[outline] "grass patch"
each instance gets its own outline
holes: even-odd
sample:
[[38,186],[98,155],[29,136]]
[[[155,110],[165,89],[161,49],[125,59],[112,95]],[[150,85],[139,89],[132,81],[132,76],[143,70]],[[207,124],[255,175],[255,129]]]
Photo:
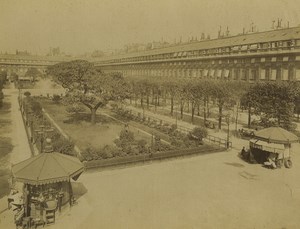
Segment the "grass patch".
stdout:
[[4,137],[0,137],[0,158],[4,157],[5,156],[11,152],[13,148],[13,145],[11,143],[11,139],[9,138]]
[[0,198],[1,198],[8,194],[10,190],[9,184],[8,180],[10,176],[10,172],[9,169],[0,169]]
[[[119,135],[124,126],[125,125],[111,118],[101,114],[97,114],[96,119],[96,125],[91,125],[90,120],[90,113],[84,112],[76,114],[71,114],[66,111],[67,106],[60,103],[57,104],[50,100],[45,98],[37,98],[41,103],[43,107],[61,128],[66,132],[80,149],[84,150],[86,148],[91,146],[96,148],[103,147],[106,145],[114,145],[114,141]],[[145,134],[135,129],[131,128],[130,131],[134,132],[135,139],[138,140],[145,139],[150,145],[151,141],[151,136]]]

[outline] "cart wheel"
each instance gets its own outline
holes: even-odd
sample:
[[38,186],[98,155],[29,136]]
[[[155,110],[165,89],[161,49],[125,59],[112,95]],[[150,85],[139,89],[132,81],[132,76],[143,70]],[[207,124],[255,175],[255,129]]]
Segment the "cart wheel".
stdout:
[[281,168],[283,165],[283,160],[281,159],[277,160],[276,159],[276,164],[277,168]]
[[286,160],[284,164],[286,168],[291,168],[292,166],[292,162],[289,158],[288,160]]

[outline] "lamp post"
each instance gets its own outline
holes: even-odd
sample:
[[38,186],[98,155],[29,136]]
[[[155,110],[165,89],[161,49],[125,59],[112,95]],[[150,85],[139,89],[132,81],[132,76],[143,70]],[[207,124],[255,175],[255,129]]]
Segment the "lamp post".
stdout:
[[54,131],[53,128],[50,128],[46,129],[48,128],[44,125],[40,125],[39,128],[41,128],[34,131],[40,136],[40,153],[43,153],[44,144],[44,140],[46,136],[47,138],[47,133],[53,132]]
[[227,130],[227,134],[226,147],[228,150],[229,146],[229,142],[230,128],[229,129],[230,123],[230,114],[227,114],[226,116]]
[[178,119],[178,102],[177,100],[176,107],[176,127],[177,129]]

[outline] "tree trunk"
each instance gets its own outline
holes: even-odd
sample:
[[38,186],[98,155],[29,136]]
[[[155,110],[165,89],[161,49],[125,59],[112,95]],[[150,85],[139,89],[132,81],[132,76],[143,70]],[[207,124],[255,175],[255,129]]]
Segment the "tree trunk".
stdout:
[[206,113],[206,103],[207,101],[205,97],[204,100],[204,107],[203,105],[204,111],[203,115],[204,125],[206,124],[207,115],[206,117],[207,114]]
[[143,97],[141,95],[140,102],[141,108],[143,108]]
[[207,111],[207,118],[211,117],[210,116],[209,102],[209,98],[208,97],[206,101]]
[[154,104],[155,94],[153,89],[152,92],[152,104]]
[[251,128],[251,107],[252,106],[248,105],[248,128]]
[[93,108],[91,110],[91,123],[93,126],[96,122],[96,113],[97,109]]
[[173,116],[174,104],[174,99],[175,98],[171,97],[171,116]]
[[192,106],[191,109],[191,122],[193,125],[194,121],[194,115],[196,106],[194,101],[193,103],[192,101],[191,106]]
[[235,131],[237,131],[238,120],[239,110],[239,103],[237,103],[236,111],[236,115],[235,126]]
[[218,127],[221,131],[222,121],[222,116],[223,104],[219,104],[219,118]]
[[198,104],[197,107],[197,115],[200,116],[200,104]]
[[182,98],[181,100],[180,110],[181,114],[181,121],[183,119],[183,115],[184,103]]
[[190,103],[188,99],[187,104],[187,113],[189,113],[190,109]]
[[147,108],[149,111],[149,95],[147,95]]

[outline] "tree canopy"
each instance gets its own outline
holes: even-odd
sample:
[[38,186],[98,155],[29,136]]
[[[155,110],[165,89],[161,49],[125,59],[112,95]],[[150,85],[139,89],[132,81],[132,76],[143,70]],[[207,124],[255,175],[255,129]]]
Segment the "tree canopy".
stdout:
[[91,121],[94,125],[95,121],[96,113],[97,109],[106,105],[110,101],[115,100],[119,101],[122,100],[128,96],[128,89],[127,84],[124,79],[120,74],[116,73],[109,74],[105,74],[98,69],[91,63],[87,61],[83,60],[76,60],[74,61],[61,63],[48,67],[47,74],[51,75],[57,83],[61,84],[63,87],[67,89],[67,93],[66,98],[70,104],[80,103],[90,109],[91,113]]
[[253,110],[254,114],[260,117],[261,124],[265,127],[273,126],[275,125],[280,126],[286,129],[292,129],[292,122],[293,114],[295,103],[299,90],[296,84],[289,82],[274,83],[270,82],[264,83],[258,83],[252,86],[249,91],[244,98],[244,103],[248,104]]

